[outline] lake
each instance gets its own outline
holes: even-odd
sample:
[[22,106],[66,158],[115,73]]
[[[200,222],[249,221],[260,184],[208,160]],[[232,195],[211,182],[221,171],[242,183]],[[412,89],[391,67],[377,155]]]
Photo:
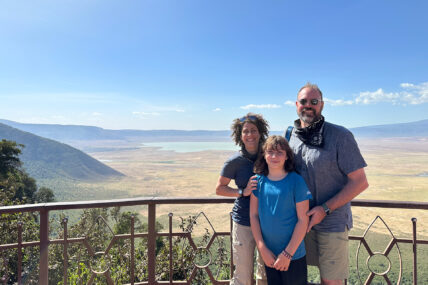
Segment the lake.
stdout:
[[162,150],[168,150],[177,152],[181,153],[190,152],[197,152],[211,150],[232,151],[236,151],[241,149],[232,142],[154,142],[152,143],[146,143],[142,144],[142,147],[158,147]]

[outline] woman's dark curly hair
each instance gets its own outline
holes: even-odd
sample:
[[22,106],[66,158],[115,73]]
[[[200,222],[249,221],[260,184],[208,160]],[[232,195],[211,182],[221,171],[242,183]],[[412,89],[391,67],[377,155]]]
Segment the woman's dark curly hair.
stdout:
[[286,172],[290,172],[294,170],[294,157],[293,152],[290,147],[286,139],[281,136],[275,135],[273,136],[269,136],[263,146],[254,165],[254,172],[257,174],[262,174],[266,176],[269,174],[269,171],[267,163],[265,159],[265,155],[266,151],[274,150],[279,151],[277,150],[282,150],[286,151],[287,159],[284,164],[284,169]]
[[265,142],[268,135],[269,124],[267,122],[260,114],[248,113],[248,114],[240,118],[235,119],[232,124],[231,127],[232,132],[231,136],[236,144],[243,148],[244,148],[244,144],[241,138],[242,130],[245,123],[250,123],[254,124],[257,128],[260,135],[259,145],[261,145]]

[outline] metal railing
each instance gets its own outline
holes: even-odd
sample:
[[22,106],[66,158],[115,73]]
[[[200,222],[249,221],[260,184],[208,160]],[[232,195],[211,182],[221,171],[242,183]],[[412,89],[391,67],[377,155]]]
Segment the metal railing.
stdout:
[[[49,245],[58,244],[64,246],[64,284],[67,284],[67,247],[71,244],[79,243],[84,245],[91,256],[99,254],[92,249],[85,237],[69,238],[67,232],[67,222],[64,220],[64,234],[62,239],[49,239],[49,212],[59,210],[69,210],[146,205],[148,209],[148,230],[144,233],[136,233],[134,229],[134,221],[132,217],[131,232],[127,234],[115,235],[105,253],[117,240],[129,240],[131,245],[130,260],[130,284],[190,284],[198,269],[205,269],[210,279],[213,284],[228,284],[229,280],[216,280],[207,265],[195,266],[187,281],[174,281],[172,275],[172,268],[171,241],[173,236],[184,236],[188,238],[191,246],[195,252],[199,250],[188,233],[182,232],[172,232],[172,226],[171,215],[169,215],[169,232],[156,232],[156,209],[157,205],[173,204],[177,205],[190,204],[210,204],[233,203],[235,198],[136,198],[131,199],[73,202],[34,204],[0,207],[0,215],[16,213],[33,212],[39,212],[40,234],[40,241],[22,241],[22,224],[18,224],[18,234],[16,243],[0,244],[0,253],[7,250],[16,249],[18,253],[18,259],[17,278],[18,284],[22,284],[22,249],[29,247],[39,247],[39,277],[38,284],[47,285],[49,274]],[[401,263],[401,256],[397,243],[413,244],[413,283],[417,285],[417,245],[428,244],[428,240],[417,239],[417,219],[412,218],[413,228],[412,238],[407,239],[397,238],[391,233],[392,238],[384,252],[376,252],[371,250],[366,240],[366,233],[372,225],[370,225],[362,236],[349,236],[350,240],[359,241],[358,252],[364,247],[370,257],[381,255],[387,258],[393,247],[397,247],[400,257],[400,271],[398,279],[398,284],[401,279],[402,268]],[[169,281],[156,281],[156,241],[157,237],[168,237],[170,254]],[[405,202],[370,200],[353,200],[351,206],[360,207],[392,208],[399,209],[428,210],[428,202]],[[134,252],[135,238],[147,238],[147,271],[148,281],[135,282],[135,274],[134,270],[135,260]],[[389,268],[386,272],[377,272],[369,268],[370,272],[364,284],[370,284],[375,276],[382,276],[388,284],[392,284],[388,277]],[[92,271],[92,276],[89,283],[93,281],[95,274],[104,274],[108,283],[113,283],[108,270],[101,272]],[[230,232],[215,232],[206,247],[207,249],[212,245],[215,238],[219,236],[230,236]],[[3,276],[3,283],[7,285],[7,278]],[[231,257],[230,272],[232,272],[233,262]],[[379,220],[384,223],[379,215],[374,221]]]

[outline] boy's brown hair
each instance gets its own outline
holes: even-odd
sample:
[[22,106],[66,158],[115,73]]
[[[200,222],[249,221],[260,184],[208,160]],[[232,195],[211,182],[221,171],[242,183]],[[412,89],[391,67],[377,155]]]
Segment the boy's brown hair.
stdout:
[[256,162],[254,166],[254,172],[257,174],[261,174],[265,175],[265,176],[269,174],[269,170],[264,156],[265,156],[266,151],[273,150],[282,150],[286,151],[287,159],[284,164],[284,169],[286,172],[290,172],[294,170],[294,156],[292,151],[287,141],[284,137],[276,135],[272,135],[274,136],[269,136],[264,144]]

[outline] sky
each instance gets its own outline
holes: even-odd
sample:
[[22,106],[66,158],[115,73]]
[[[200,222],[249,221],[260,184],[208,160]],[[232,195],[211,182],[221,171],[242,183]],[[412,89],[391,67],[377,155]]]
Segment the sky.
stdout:
[[381,0],[354,1],[304,0],[295,1],[187,0],[174,1],[154,0],[122,0],[118,1],[80,0],[42,1],[0,0],[0,118],[25,123],[89,125],[110,129],[140,129],[225,130],[229,128],[233,119],[251,112],[263,114],[270,124],[271,130],[283,130],[297,118],[295,107],[297,92],[307,81],[318,84],[324,95],[325,104],[323,114],[327,121],[349,127],[354,127],[417,121],[428,117],[428,0],[407,1]]

